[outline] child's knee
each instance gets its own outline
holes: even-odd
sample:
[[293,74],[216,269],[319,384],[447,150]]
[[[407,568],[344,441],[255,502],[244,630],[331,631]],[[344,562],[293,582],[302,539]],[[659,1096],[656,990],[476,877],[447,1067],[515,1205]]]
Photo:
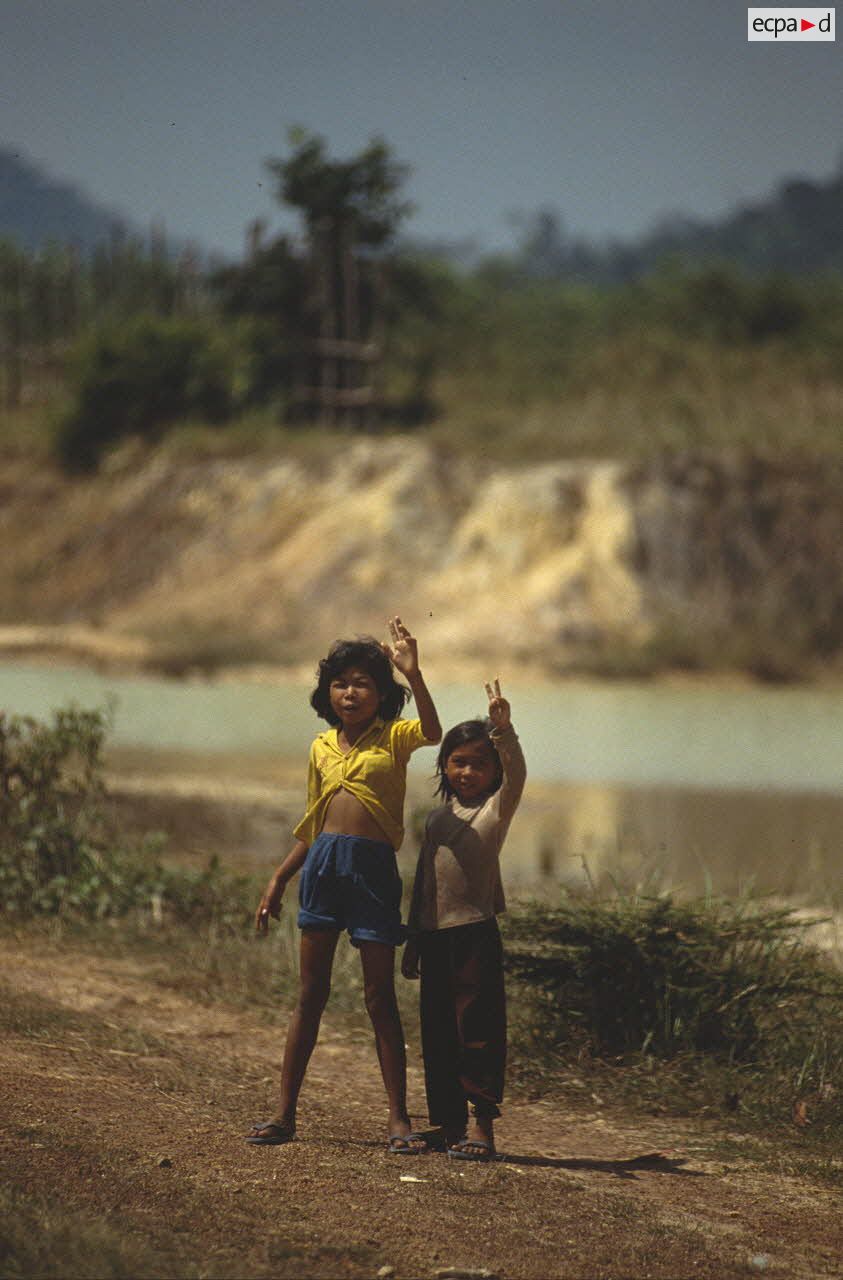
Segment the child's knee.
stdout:
[[367,983],[364,990],[366,1008],[373,1022],[392,1018],[397,1016],[397,1002],[393,983]]
[[328,1001],[331,987],[330,980],[302,978],[298,1001],[300,1009],[304,1012],[317,1012],[321,1013]]

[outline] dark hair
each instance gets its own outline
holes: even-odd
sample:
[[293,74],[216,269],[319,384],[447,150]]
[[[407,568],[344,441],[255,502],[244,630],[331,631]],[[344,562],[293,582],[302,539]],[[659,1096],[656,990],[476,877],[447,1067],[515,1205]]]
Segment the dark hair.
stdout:
[[500,788],[503,780],[503,770],[501,762],[490,735],[493,723],[488,719],[476,719],[459,723],[450,729],[444,736],[437,758],[435,775],[439,780],[436,792],[446,800],[455,794],[447,778],[446,767],[450,755],[459,747],[469,742],[482,740],[488,743],[496,765],[495,774],[490,790],[491,795]]
[[333,726],[339,726],[342,722],[333,710],[330,700],[330,683],[350,666],[358,666],[369,674],[374,681],[380,696],[379,713],[384,720],[396,719],[411,696],[410,690],[395,680],[391,663],[378,642],[372,637],[361,637],[354,640],[337,640],[331,647],[326,657],[320,660],[317,675],[317,684],[310,697],[310,703],[319,716]]

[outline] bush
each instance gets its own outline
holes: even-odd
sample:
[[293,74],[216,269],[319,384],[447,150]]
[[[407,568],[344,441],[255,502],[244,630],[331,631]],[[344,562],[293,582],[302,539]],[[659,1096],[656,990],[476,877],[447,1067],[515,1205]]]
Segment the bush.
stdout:
[[200,920],[207,924],[239,930],[250,919],[254,894],[247,878],[229,875],[213,859],[201,873],[163,867],[156,855],[156,841],[148,838],[138,849],[123,849],[108,822],[102,756],[108,720],[103,712],[70,708],[57,710],[50,725],[28,717],[0,715],[0,904],[7,916],[67,914],[86,918],[122,916],[133,910],[152,914],[155,919]]
[[50,729],[29,718],[0,715],[0,884],[5,912],[54,910],[86,886],[88,895],[98,872],[103,820],[102,802],[104,793],[99,762],[106,726],[102,713],[65,710],[57,711]]
[[797,921],[792,911],[758,903],[711,900],[682,903],[663,897],[602,902],[569,900],[554,909],[535,905],[511,917],[507,929],[508,966],[519,990],[517,1001],[537,1043],[586,1049],[596,1057],[616,1058],[643,1053],[666,1059],[685,1053],[703,1054],[731,1062],[750,1062],[765,1057],[800,1059],[824,1022],[828,1001],[838,1004],[843,997],[843,979],[805,943],[805,923]]
[[127,434],[157,435],[163,426],[193,414],[211,422],[222,422],[231,415],[236,362],[217,331],[203,321],[142,316],[120,327],[90,335],[79,346],[72,364],[73,403],[60,422],[55,443],[61,463],[69,470],[87,470],[95,468],[105,447]]

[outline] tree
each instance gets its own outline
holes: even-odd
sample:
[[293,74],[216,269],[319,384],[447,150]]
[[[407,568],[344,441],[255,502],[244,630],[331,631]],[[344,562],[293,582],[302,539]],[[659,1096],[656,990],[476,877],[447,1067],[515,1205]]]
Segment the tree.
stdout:
[[401,223],[413,210],[412,203],[399,199],[399,191],[409,172],[408,167],[396,161],[384,139],[375,137],[362,152],[346,161],[332,160],[327,157],[325,140],[297,125],[287,133],[293,153],[286,159],[269,159],[267,167],[277,180],[279,201],[301,211],[309,237],[313,238],[328,225],[334,238],[339,239],[350,230],[353,245],[375,249],[383,247],[393,239]]
[[267,245],[261,244],[261,226],[256,223],[245,262],[216,272],[212,284],[225,313],[244,320],[252,354],[250,398],[258,404],[279,396],[285,417],[367,423],[376,411],[395,411],[391,398],[398,391],[401,411],[419,416],[430,378],[430,343],[407,356],[403,334],[394,339],[402,352],[402,378],[393,387],[387,371],[389,338],[407,313],[413,332],[421,315],[431,320],[433,301],[423,272],[392,249],[397,233],[413,206],[400,193],[409,169],[397,161],[385,140],[374,137],[360,153],[341,161],[330,156],[324,139],[300,127],[289,131],[289,155],[265,162],[275,181],[278,201],[300,213],[305,249],[291,236],[280,236]]
[[279,200],[300,211],[306,229],[308,248],[307,284],[291,407],[292,414],[325,420],[366,423],[375,409],[374,371],[382,353],[379,335],[382,312],[382,278],[372,259],[381,256],[412,207],[398,195],[408,169],[396,161],[384,140],[375,137],[360,154],[342,162],[328,157],[324,140],[299,127],[288,134],[292,152],[288,158],[271,160],[266,165],[277,180]]

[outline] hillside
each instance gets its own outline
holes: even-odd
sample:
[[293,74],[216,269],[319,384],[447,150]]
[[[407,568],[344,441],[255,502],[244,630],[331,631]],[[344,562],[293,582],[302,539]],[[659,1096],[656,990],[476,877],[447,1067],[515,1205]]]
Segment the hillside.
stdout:
[[631,248],[638,272],[649,269],[665,256],[674,255],[686,261],[715,258],[733,262],[752,272],[773,271],[800,274],[843,270],[843,171],[839,171],[826,181],[815,181],[793,177],[783,180],[766,200],[743,204],[722,220],[711,222],[681,218],[665,222]]
[[[563,217],[554,206],[545,206],[524,219],[518,250],[498,262],[499,271],[506,265],[516,274],[536,280],[576,281],[596,285],[615,284],[644,277],[667,261],[691,265],[728,262],[750,274],[788,274],[796,276],[843,272],[843,168],[828,179],[815,181],[792,175],[782,180],[766,197],[752,202],[742,202],[719,219],[703,220],[681,209],[664,217],[637,238],[615,238],[602,245],[584,236],[572,237],[566,231]],[[476,266],[480,258],[467,246],[454,246],[450,253],[445,246],[438,253],[457,264]]]
[[757,459],[686,457],[648,463],[566,461],[483,467],[418,440],[383,438],[356,441],[328,457],[279,455],[185,461],[160,448],[146,453],[127,443],[98,477],[71,481],[42,462],[9,459],[0,472],[0,535],[16,552],[0,561],[0,623],[84,626],[172,669],[252,662],[299,664],[343,631],[381,631],[387,613],[402,612],[424,634],[426,655],[444,661],[529,663],[550,670],[577,669],[634,673],[674,666],[746,667],[770,678],[802,674],[816,659],[832,660],[843,642],[843,467],[808,461],[785,467]]
[[114,234],[116,229],[127,230],[127,220],[121,214],[100,205],[71,184],[50,176],[11,147],[0,147],[0,239],[10,238],[29,251],[40,249],[50,242],[74,244],[86,252]]

